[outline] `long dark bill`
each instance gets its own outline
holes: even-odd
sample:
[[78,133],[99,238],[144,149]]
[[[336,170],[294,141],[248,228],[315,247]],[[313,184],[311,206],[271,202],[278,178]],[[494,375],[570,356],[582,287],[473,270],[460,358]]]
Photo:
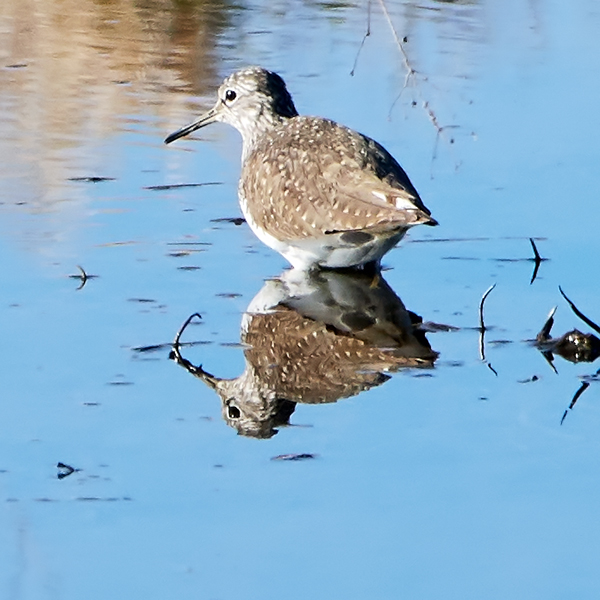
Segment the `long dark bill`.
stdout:
[[209,111],[190,124],[172,133],[165,138],[164,143],[168,144],[197,130],[216,121],[217,112],[215,107]]

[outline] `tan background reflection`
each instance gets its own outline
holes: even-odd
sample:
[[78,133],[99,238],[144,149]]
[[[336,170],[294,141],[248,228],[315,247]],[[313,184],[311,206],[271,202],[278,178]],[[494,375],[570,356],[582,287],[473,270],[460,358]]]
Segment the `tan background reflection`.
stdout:
[[97,156],[93,149],[105,137],[127,127],[127,121],[142,113],[154,115],[166,123],[178,121],[174,115],[189,115],[189,107],[183,107],[189,97],[176,91],[202,94],[218,81],[214,59],[218,36],[230,18],[226,2],[218,1],[50,0],[3,0],[0,6],[0,119],[2,123],[1,150],[4,157],[1,168],[3,194],[16,202],[51,203],[61,200],[63,182],[70,177],[97,174]]

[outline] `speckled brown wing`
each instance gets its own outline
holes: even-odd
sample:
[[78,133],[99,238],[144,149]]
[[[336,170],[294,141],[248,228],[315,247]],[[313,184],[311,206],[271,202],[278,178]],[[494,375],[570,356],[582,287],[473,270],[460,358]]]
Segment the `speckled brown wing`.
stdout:
[[328,120],[314,117],[296,117],[288,120],[263,136],[245,162],[240,183],[240,193],[256,223],[272,235],[292,239],[309,238],[335,232],[360,230],[387,231],[420,223],[434,222],[402,168],[384,148],[369,138]]
[[306,318],[291,309],[281,306],[272,312],[253,315],[243,341],[247,346],[245,356],[252,369],[254,376],[260,380],[260,388],[277,397],[305,403],[326,403],[354,395],[362,391],[381,384],[389,378],[382,372],[392,372],[404,367],[430,367],[436,353],[423,354],[425,358],[402,354],[403,347],[386,349],[379,348],[353,336],[341,334],[323,323]]

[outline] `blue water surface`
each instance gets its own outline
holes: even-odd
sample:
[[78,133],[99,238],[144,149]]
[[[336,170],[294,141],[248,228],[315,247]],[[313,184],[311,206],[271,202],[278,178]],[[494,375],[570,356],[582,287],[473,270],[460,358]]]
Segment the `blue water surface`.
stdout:
[[[555,356],[556,373],[532,342],[553,306],[558,306],[552,335],[593,330],[573,313],[559,292],[559,285],[584,313],[598,323],[598,186],[599,8],[592,2],[378,2],[366,3],[172,2],[76,3],[49,2],[25,15],[18,0],[7,0],[0,11],[0,208],[2,400],[0,406],[0,597],[9,599],[204,598],[213,600],[330,598],[361,599],[598,599],[600,416],[596,363],[572,363]],[[267,441],[244,437],[224,423],[217,394],[169,359],[170,344],[187,316],[198,311],[203,319],[185,331],[185,356],[219,377],[236,377],[245,367],[239,329],[245,310],[266,282],[288,268],[283,258],[262,245],[245,225],[221,220],[240,216],[236,193],[241,145],[236,131],[219,124],[167,147],[162,139],[212,105],[221,78],[247,64],[259,64],[282,73],[301,112],[331,117],[377,139],[401,161],[441,227],[417,229],[385,258],[384,278],[409,309],[431,322],[453,327],[427,336],[439,356],[433,369],[402,369],[381,386],[331,404],[298,404],[288,426]],[[485,303],[485,358],[480,355],[479,302],[490,285],[497,284]],[[545,259],[534,283],[531,238]],[[271,459],[294,453],[315,455],[299,462]],[[569,405],[586,376],[590,384],[570,410]],[[79,290],[78,265],[92,276]],[[78,470],[60,479],[59,461]],[[176,184],[212,185],[148,189]]]

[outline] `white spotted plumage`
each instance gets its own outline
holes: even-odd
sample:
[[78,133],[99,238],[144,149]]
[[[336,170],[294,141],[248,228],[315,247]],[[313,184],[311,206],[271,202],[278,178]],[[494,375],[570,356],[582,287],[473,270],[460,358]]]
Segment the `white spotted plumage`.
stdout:
[[168,143],[214,121],[226,122],[240,131],[243,140],[242,169],[238,191],[242,210],[248,224],[261,241],[281,254],[294,266],[305,269],[316,267],[353,267],[379,261],[405,234],[410,227],[419,224],[437,225],[404,171],[389,153],[374,140],[327,119],[299,116],[283,80],[276,74],[258,67],[251,67],[237,72],[225,79],[218,92],[219,99],[214,108],[194,122],[169,136]]

